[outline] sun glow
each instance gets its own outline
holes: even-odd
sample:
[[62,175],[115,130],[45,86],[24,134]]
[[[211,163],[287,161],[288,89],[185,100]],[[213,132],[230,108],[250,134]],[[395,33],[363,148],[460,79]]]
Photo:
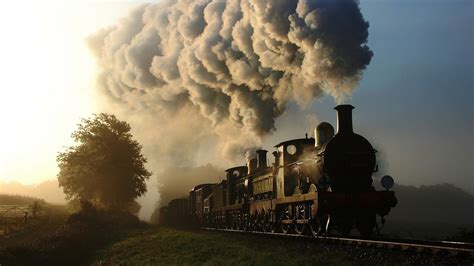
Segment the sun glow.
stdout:
[[3,36],[0,42],[0,70],[2,74],[0,81],[0,119],[2,126],[0,132],[0,181],[18,181],[24,183],[34,183],[47,179],[55,178],[57,171],[55,158],[57,153],[72,144],[70,135],[82,117],[86,117],[98,110],[94,89],[95,61],[86,46],[84,39],[91,33],[113,21],[127,9],[130,5],[120,5],[111,9],[108,3],[84,3],[68,1],[31,1],[8,1],[3,4],[0,13],[0,29]]

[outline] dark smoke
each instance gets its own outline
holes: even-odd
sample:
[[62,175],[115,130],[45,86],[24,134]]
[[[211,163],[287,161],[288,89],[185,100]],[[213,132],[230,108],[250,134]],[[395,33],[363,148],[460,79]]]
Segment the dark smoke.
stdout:
[[[360,78],[361,73],[371,61],[372,53],[366,45],[368,34],[368,24],[363,18],[357,2],[353,0],[267,0],[232,0],[226,1],[212,0],[165,0],[155,4],[144,5],[134,10],[114,26],[101,30],[87,40],[96,57],[100,70],[98,88],[110,105],[114,113],[120,112],[130,118],[133,128],[139,128],[137,136],[146,146],[153,142],[157,147],[160,165],[168,167],[175,164],[164,164],[173,160],[162,148],[175,154],[179,165],[196,166],[195,159],[199,149],[214,153],[217,149],[222,157],[233,160],[241,158],[247,150],[260,146],[264,136],[275,130],[275,121],[285,110],[290,101],[306,106],[316,98],[329,95],[340,101],[353,92]],[[193,131],[179,134],[179,138],[172,134],[176,129],[169,129],[177,124],[186,124],[189,120],[192,125]],[[193,148],[176,149],[185,138],[187,143],[193,140]]]

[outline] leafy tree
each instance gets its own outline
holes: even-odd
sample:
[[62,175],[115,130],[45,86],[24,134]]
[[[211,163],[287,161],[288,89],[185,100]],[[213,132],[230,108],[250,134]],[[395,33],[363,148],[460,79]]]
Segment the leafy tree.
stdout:
[[127,122],[118,120],[114,115],[102,113],[87,119],[83,119],[77,130],[72,133],[72,137],[78,145],[67,148],[65,152],[60,152],[57,157],[58,164],[60,171],[58,175],[59,184],[63,189],[68,199],[73,200],[83,200],[90,201],[99,206],[112,209],[126,209],[133,203],[135,199],[147,191],[145,181],[152,175],[143,165],[148,161],[141,153],[141,146],[137,141],[133,140],[130,131],[130,126]]

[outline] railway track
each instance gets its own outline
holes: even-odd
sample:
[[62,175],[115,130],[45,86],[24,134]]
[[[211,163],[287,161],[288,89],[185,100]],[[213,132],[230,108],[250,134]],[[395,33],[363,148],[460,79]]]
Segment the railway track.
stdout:
[[308,235],[289,234],[254,231],[245,231],[230,229],[202,228],[202,230],[250,234],[263,235],[267,235],[275,237],[281,237],[299,239],[304,239],[324,242],[327,243],[334,243],[381,248],[396,250],[403,250],[428,253],[436,254],[439,253],[444,253],[456,256],[467,256],[474,259],[474,243],[455,242],[447,241],[433,241],[427,240],[405,239],[377,238],[367,239],[355,237],[345,237],[323,236],[316,237]]

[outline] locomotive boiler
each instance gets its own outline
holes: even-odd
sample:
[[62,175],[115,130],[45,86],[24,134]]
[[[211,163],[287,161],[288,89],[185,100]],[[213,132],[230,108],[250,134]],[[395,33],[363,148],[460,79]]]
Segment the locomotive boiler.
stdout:
[[[277,144],[273,153],[274,164],[267,164],[267,150],[257,150],[255,158],[250,158],[245,166],[232,167],[226,170],[226,179],[220,183],[198,185],[190,192],[187,216],[181,218],[199,227],[231,228],[239,230],[278,231],[285,233],[309,234],[336,233],[348,235],[354,227],[364,236],[378,230],[377,215],[383,218],[396,205],[397,200],[393,191],[374,191],[372,174],[377,171],[376,152],[368,140],[352,131],[352,111],[354,107],[350,105],[340,105],[335,108],[337,112],[337,134],[329,123],[325,122],[318,125],[315,130],[315,138],[305,138],[289,140]],[[388,184],[394,181],[388,176],[382,181]]]

